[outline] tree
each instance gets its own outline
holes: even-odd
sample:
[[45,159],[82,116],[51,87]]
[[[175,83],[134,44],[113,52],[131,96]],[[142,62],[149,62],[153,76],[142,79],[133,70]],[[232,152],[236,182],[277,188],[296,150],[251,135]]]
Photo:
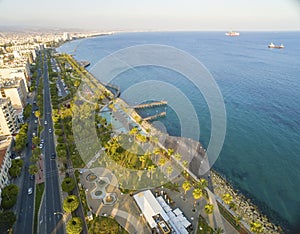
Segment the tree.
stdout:
[[211,204],[209,203],[205,205],[204,209],[206,214],[212,214],[214,209],[214,206]]
[[161,166],[161,170],[163,166],[166,162],[166,159],[163,157],[161,157],[158,162],[158,165]]
[[174,153],[174,149],[170,148],[167,150],[168,157],[169,156],[170,156]]
[[38,171],[38,167],[34,164],[32,165],[30,165],[28,170],[29,174],[33,175],[37,173]]
[[152,179],[152,173],[155,172],[156,168],[155,169],[155,165],[150,165],[149,167],[148,165],[148,170],[150,174],[150,179]]
[[235,215],[237,216],[234,216],[235,224],[237,226],[239,226],[242,219],[243,218],[239,215]]
[[167,168],[167,171],[166,171],[169,178],[170,178],[170,176],[172,173],[174,169],[173,168],[170,164]]
[[70,234],[80,234],[82,231],[83,227],[83,223],[81,219],[82,218],[77,217],[73,217],[73,218],[69,220],[66,226],[67,233]]
[[184,191],[184,201],[186,199],[186,195],[187,191],[191,189],[191,183],[188,181],[184,181],[182,185],[182,187]]
[[195,188],[192,193],[193,196],[195,201],[194,204],[194,208],[195,210],[197,200],[201,199],[201,198],[203,195],[202,190],[198,188]]
[[178,162],[180,161],[182,157],[181,154],[177,153],[176,154],[175,152],[174,157]]
[[70,213],[74,211],[78,208],[79,204],[79,200],[77,196],[75,195],[70,195],[66,198],[65,199],[63,203],[63,208],[66,212]]
[[196,187],[202,190],[206,187],[207,187],[208,184],[206,180],[202,178],[203,179],[201,179],[197,182]]
[[9,167],[9,172],[10,176],[14,178],[20,176],[23,164],[23,160],[21,159],[16,159],[12,160],[12,163],[10,169]]
[[10,209],[11,208],[16,204],[17,198],[18,193],[19,189],[15,184],[11,184],[3,188],[1,195],[2,198],[1,203],[2,208],[6,209]]
[[227,204],[230,204],[233,198],[232,197],[230,194],[226,193],[227,194],[223,194],[222,199],[225,203],[225,204],[229,205]]
[[63,181],[61,187],[62,185],[62,190],[65,192],[70,193],[75,187],[75,183],[74,179],[73,179],[70,177],[65,177]]
[[141,168],[143,169],[145,165],[146,159],[147,158],[143,155],[142,155],[139,157],[139,161],[142,163]]
[[40,120],[41,112],[38,110],[37,109],[34,113],[36,117],[36,119],[37,117],[40,125]]
[[224,231],[222,228],[218,227],[215,231],[216,234],[220,234],[225,232]]
[[257,234],[259,233],[263,233],[263,229],[264,229],[261,223],[259,222],[254,222],[254,221],[250,223],[250,230],[255,233]]
[[0,212],[0,233],[6,233],[7,230],[11,228],[12,228],[12,227],[16,220],[16,215],[11,211],[2,211],[4,212]]
[[40,138],[39,137],[35,137],[32,139],[32,143],[35,145],[38,145],[40,142]]

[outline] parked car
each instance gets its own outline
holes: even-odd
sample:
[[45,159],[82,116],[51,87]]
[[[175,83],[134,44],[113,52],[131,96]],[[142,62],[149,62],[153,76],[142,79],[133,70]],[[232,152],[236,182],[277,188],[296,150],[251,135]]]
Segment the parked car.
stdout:
[[47,125],[47,121],[45,119],[44,124]]

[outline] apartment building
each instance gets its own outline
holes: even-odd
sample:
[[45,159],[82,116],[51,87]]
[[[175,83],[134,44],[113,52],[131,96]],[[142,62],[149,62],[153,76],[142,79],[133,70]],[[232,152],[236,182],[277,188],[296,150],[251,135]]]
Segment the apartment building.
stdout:
[[13,108],[11,103],[10,98],[0,98],[0,136],[9,136],[15,133],[17,133],[16,132],[18,128],[18,123],[14,108]]

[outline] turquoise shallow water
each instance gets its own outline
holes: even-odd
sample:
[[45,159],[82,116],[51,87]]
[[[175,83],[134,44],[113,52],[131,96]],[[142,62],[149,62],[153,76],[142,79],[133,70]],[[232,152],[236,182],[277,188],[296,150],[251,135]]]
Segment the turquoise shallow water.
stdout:
[[[251,198],[268,215],[272,217],[273,221],[289,226],[296,225],[300,218],[300,103],[300,32],[265,33],[261,32],[242,32],[240,37],[231,38],[224,36],[224,32],[173,32],[157,33],[126,33],[75,41],[63,45],[58,50],[73,54],[77,60],[90,60],[92,69],[96,62],[113,52],[126,47],[141,44],[160,44],[173,46],[189,53],[194,56],[204,64],[212,74],[218,84],[224,98],[227,114],[227,129],[225,142],[221,153],[214,167],[219,172],[237,188]],[[113,82],[121,87],[123,92],[134,84],[151,79],[159,80],[170,83],[182,91],[191,101],[197,112],[201,129],[200,141],[207,146],[210,138],[210,116],[204,100],[198,90],[186,79],[181,75],[173,71],[156,67],[140,67],[125,72],[118,76]],[[180,126],[176,112],[168,108],[166,118],[160,120],[164,124],[171,135],[180,135]],[[276,44],[284,43],[286,47],[282,50],[268,49],[267,45],[271,42]]]

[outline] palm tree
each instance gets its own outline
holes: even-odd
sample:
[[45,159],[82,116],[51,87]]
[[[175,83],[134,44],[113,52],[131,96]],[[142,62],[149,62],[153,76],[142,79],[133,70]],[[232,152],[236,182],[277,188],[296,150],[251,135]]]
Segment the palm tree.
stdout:
[[184,191],[184,200],[186,200],[186,195],[187,191],[191,189],[191,183],[189,181],[185,181],[184,183],[183,181],[182,187]]
[[196,206],[197,200],[201,199],[203,195],[202,190],[198,188],[196,188],[194,189],[192,194],[195,200],[194,205],[193,211],[194,210],[195,212],[195,208]]
[[36,119],[37,117],[40,125],[40,120],[41,112],[38,110],[34,112],[34,113],[36,117]]
[[235,224],[237,226],[239,226],[242,219],[243,218],[239,215],[235,215],[237,216],[234,216]]
[[174,153],[174,149],[170,148],[169,148],[167,152],[168,156],[170,156]]
[[262,233],[263,233],[263,227],[261,223],[257,222],[254,222],[254,221],[250,223],[250,230],[255,233],[257,234]]
[[226,193],[227,194],[223,194],[222,199],[225,203],[225,204],[229,205],[227,204],[230,204],[233,198],[232,197],[230,194]]
[[208,214],[212,214],[214,209],[214,206],[211,204],[209,203],[205,205],[204,209],[207,215]]
[[177,153],[176,154],[175,152],[174,157],[178,162],[180,161],[182,157],[181,154]]
[[139,161],[142,163],[141,168],[143,169],[145,165],[146,159],[147,158],[143,155],[142,155],[139,157]]
[[152,179],[152,173],[156,170],[155,165],[150,165],[149,167],[148,165],[148,170],[150,173],[150,179]]
[[166,159],[163,157],[161,157],[158,162],[158,165],[161,166],[161,170],[163,166],[166,162]]
[[171,175],[173,171],[173,168],[170,164],[167,168],[167,174],[170,179],[170,175]]
[[34,164],[32,165],[30,165],[28,170],[29,172],[29,174],[33,175],[37,173],[38,171],[38,167]]
[[155,147],[153,150],[153,154],[155,155],[155,163],[157,161],[157,157],[160,153],[161,155],[161,149],[159,147]]
[[224,231],[222,228],[218,227],[215,231],[216,234],[220,234],[225,232]]
[[206,180],[202,178],[203,179],[201,179],[197,182],[196,187],[202,190],[206,187],[207,187],[208,183],[207,180]]

